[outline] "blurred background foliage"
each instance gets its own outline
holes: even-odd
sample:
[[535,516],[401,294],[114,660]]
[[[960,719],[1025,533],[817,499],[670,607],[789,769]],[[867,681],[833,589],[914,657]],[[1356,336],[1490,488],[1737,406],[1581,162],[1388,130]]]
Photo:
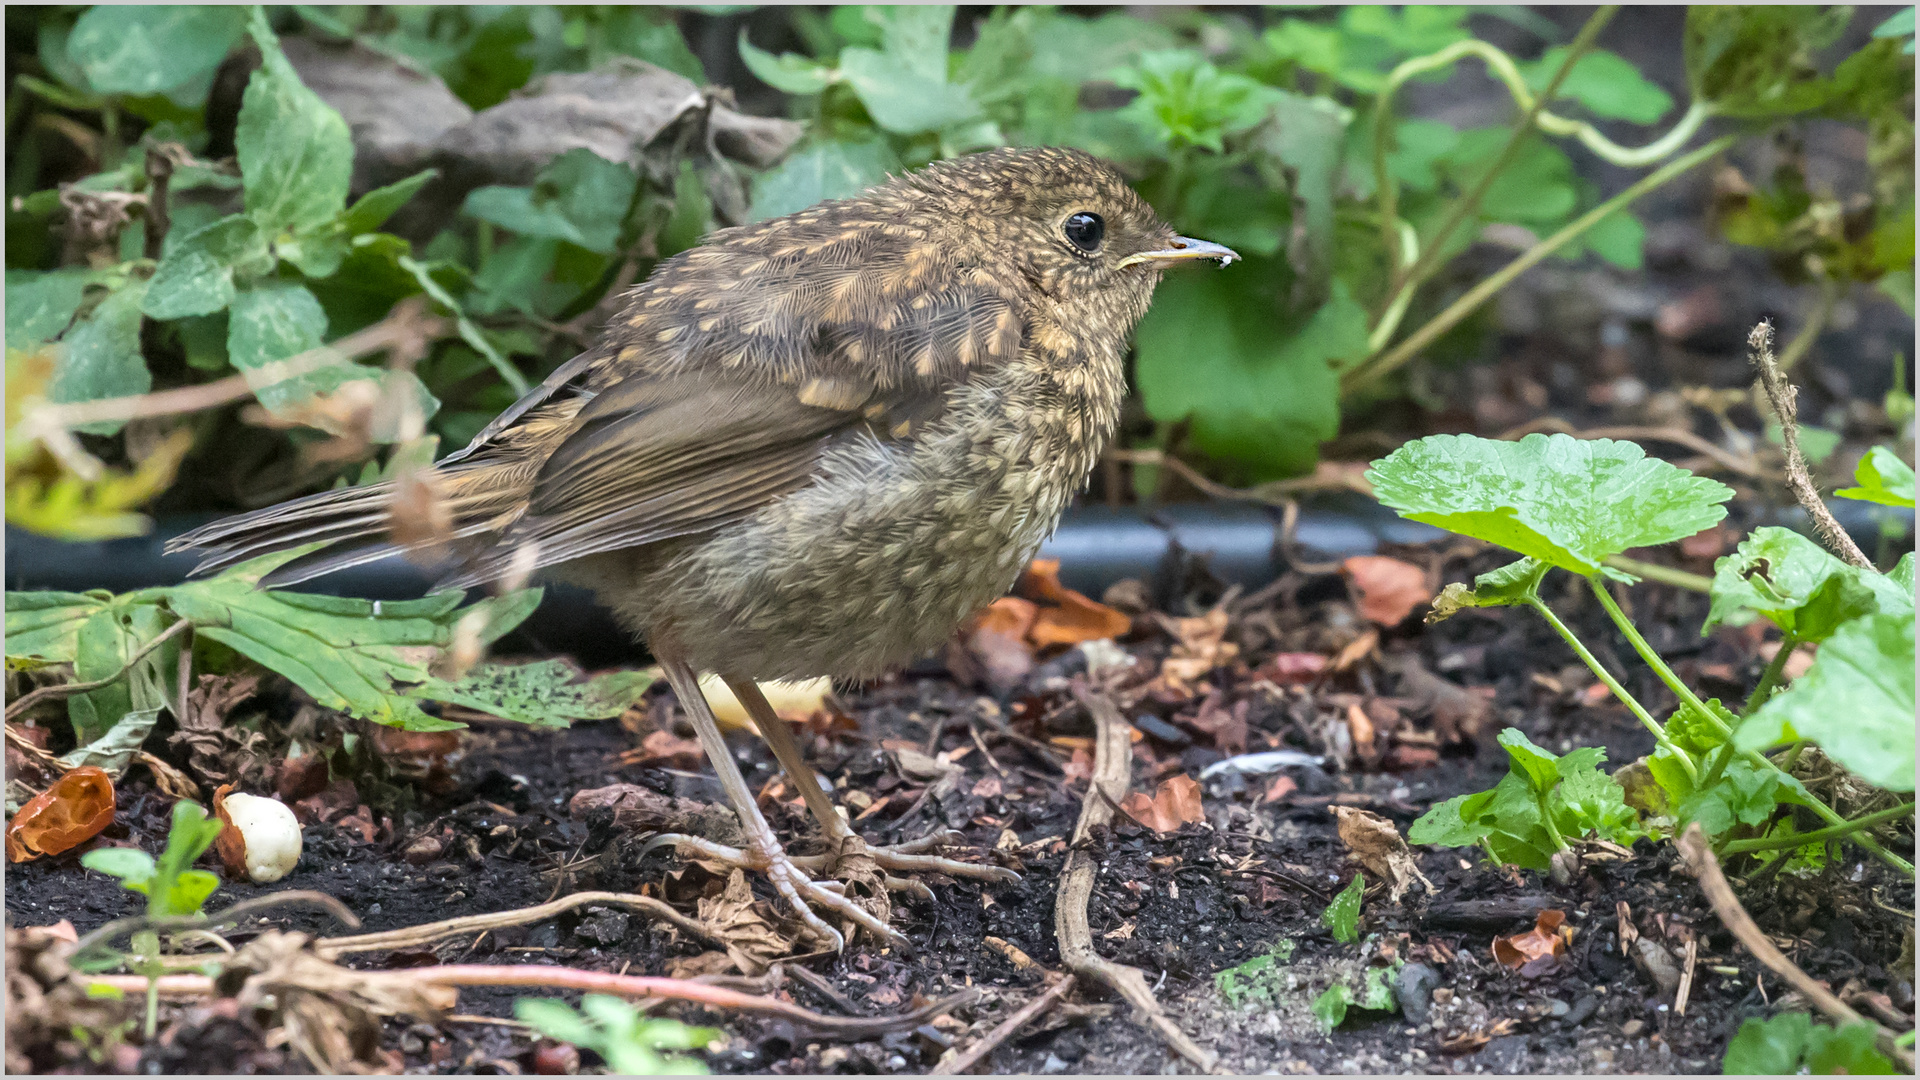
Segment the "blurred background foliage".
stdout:
[[[1716,183],[1715,228],[1831,302],[1858,286],[1879,289],[1912,314],[1913,218],[1913,9],[1697,7],[1686,16],[1681,100],[1604,46],[1604,9],[1576,32],[1528,8],[1458,6],[1249,9],[1102,9],[903,7],[10,7],[7,12],[7,521],[75,539],[138,532],[142,504],[191,512],[254,506],[330,484],[363,482],[461,445],[530,384],[583,347],[629,285],[715,227],[791,212],[932,161],[1006,144],[1078,146],[1119,163],[1166,220],[1247,256],[1229,272],[1170,275],[1138,336],[1123,448],[1174,455],[1224,484],[1268,483],[1311,471],[1325,442],[1411,393],[1408,360],[1473,354],[1460,338],[1485,332],[1472,315],[1494,291],[1542,257],[1639,269],[1647,233],[1627,197],[1604,191],[1575,164],[1596,157],[1648,192],[1743,140],[1775,138],[1815,118],[1855,126],[1865,140],[1869,190],[1838,194],[1811,183],[1790,153],[1769,175]],[[259,405],[135,410],[135,417],[19,430],[38,409],[217,383],[244,377]],[[1406,113],[1404,88],[1445,82],[1462,66],[1480,69],[1509,104],[1503,122],[1467,127]],[[435,315],[433,340],[382,365],[311,351],[378,325],[413,296]],[[1458,270],[1469,247],[1494,237],[1518,255],[1494,276]],[[1142,499],[1162,486],[1149,452],[1130,471]],[[1833,45],[1862,22],[1873,35],[1838,56]],[[308,360],[291,378],[275,363]]]

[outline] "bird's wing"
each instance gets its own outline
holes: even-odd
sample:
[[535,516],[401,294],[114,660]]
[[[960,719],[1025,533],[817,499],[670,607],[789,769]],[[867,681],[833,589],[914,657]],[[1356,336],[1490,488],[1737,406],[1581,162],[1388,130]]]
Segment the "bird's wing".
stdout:
[[[880,439],[907,437],[942,410],[949,391],[975,374],[1017,354],[1026,327],[1015,296],[1005,283],[944,257],[921,237],[884,231],[879,224],[805,215],[740,231],[668,262],[641,288],[596,352],[569,362],[445,464],[462,473],[501,458],[525,469],[530,442],[540,444],[524,512],[447,584],[469,585],[501,576],[530,549],[535,567],[718,528],[807,483],[827,441],[863,427]],[[553,438],[528,439],[529,428],[569,417]]]

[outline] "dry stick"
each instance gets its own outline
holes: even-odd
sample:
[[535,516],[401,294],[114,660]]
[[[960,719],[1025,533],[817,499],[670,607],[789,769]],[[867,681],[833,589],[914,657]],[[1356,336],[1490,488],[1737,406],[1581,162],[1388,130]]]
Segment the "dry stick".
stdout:
[[1103,958],[1094,949],[1087,912],[1097,867],[1095,859],[1085,846],[1091,832],[1106,825],[1129,787],[1132,756],[1128,725],[1108,695],[1091,689],[1083,681],[1075,680],[1074,695],[1094,717],[1097,729],[1094,770],[1075,830],[1056,899],[1056,933],[1062,962],[1077,976],[1109,986],[1129,1002],[1172,1048],[1204,1071],[1212,1072],[1218,1057],[1199,1046],[1176,1025],[1160,1007],[1140,970]]
[[1837,522],[1818,494],[1799,446],[1798,437],[1796,389],[1787,379],[1772,351],[1773,329],[1771,321],[1762,320],[1749,335],[1750,360],[1758,371],[1761,385],[1781,425],[1788,486],[1827,546],[1844,561],[1863,569],[1874,570],[1872,562]]
[[724,944],[705,926],[658,899],[631,893],[589,891],[572,894],[550,902],[525,908],[456,918],[394,930],[351,936],[324,938],[315,941],[314,950],[328,960],[349,953],[420,947],[451,937],[537,922],[578,906],[595,903],[623,906],[645,912],[711,943]]
[[952,1075],[963,1074],[975,1067],[991,1052],[1026,1025],[1042,1014],[1063,997],[1076,985],[1077,979],[1075,975],[1067,975],[1013,1014],[966,1050],[950,1060],[939,1063],[930,1071],[929,1075]]
[[[1818,1009],[1842,1024],[1871,1023],[1781,953],[1752,919],[1736,897],[1699,825],[1693,822],[1675,843],[1687,861],[1700,887],[1720,921],[1754,957],[1789,984]],[[1877,1042],[1907,1073],[1913,1073],[1915,1064],[1912,1052],[1895,1044],[1896,1033],[1876,1024]]]
[[17,699],[6,707],[4,720],[11,721],[27,709],[43,700],[58,699],[102,688],[115,682],[126,675],[133,667],[161,645],[191,626],[190,620],[180,619],[160,635],[143,646],[116,672],[101,679],[85,682],[42,687]]

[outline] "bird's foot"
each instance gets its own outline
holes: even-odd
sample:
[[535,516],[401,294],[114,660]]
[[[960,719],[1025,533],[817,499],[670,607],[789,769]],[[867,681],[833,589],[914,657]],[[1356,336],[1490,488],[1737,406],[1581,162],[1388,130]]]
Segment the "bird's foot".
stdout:
[[[815,907],[831,912],[883,941],[900,946],[909,945],[906,937],[887,923],[884,913],[876,913],[847,895],[848,881],[815,879],[808,871],[821,865],[825,857],[790,857],[770,836],[766,842],[735,848],[685,834],[662,834],[651,839],[646,848],[671,845],[684,855],[762,873],[808,929],[839,952],[845,950],[846,938],[813,911]],[[850,852],[842,858],[844,875],[855,884],[880,879],[889,888],[894,888],[898,879],[884,878],[868,866],[863,874],[859,856]],[[901,881],[900,887],[930,895],[922,884]],[[887,908],[883,892],[879,897],[883,911]]]
[[[919,839],[895,845],[873,845],[849,830],[842,835],[830,838],[829,845],[838,851],[827,855],[789,857],[796,867],[813,872],[832,873],[838,861],[861,855],[869,856],[881,870],[908,873],[938,872],[950,876],[1005,883],[1021,881],[1019,874],[1008,868],[966,862],[928,853],[932,850],[964,842],[959,833],[949,830],[939,830]],[[923,885],[888,875],[888,887],[930,898],[932,893]]]

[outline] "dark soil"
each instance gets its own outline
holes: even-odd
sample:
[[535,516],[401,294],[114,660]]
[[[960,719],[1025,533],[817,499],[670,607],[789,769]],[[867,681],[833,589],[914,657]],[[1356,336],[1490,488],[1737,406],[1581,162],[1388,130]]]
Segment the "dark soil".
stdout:
[[[1363,943],[1337,944],[1320,915],[1354,870],[1329,807],[1365,806],[1404,829],[1433,801],[1493,784],[1507,767],[1490,736],[1509,723],[1549,750],[1600,744],[1616,766],[1651,750],[1651,737],[1623,710],[1584,692],[1592,679],[1545,625],[1523,610],[1474,611],[1427,629],[1415,619],[1384,634],[1381,656],[1315,683],[1276,689],[1256,677],[1275,652],[1334,648],[1362,632],[1338,578],[1291,575],[1251,606],[1235,600],[1229,636],[1244,652],[1208,677],[1220,696],[1141,704],[1134,791],[1221,758],[1208,717],[1241,712],[1248,750],[1277,746],[1329,753],[1325,734],[1354,701],[1398,705],[1399,726],[1381,727],[1378,760],[1289,768],[1294,790],[1266,801],[1272,777],[1219,776],[1205,785],[1205,821],[1160,835],[1123,817],[1094,842],[1101,863],[1089,916],[1101,952],[1144,971],[1171,1015],[1234,1072],[1710,1072],[1743,1018],[1770,1015],[1786,991],[1722,931],[1669,845],[1640,844],[1628,857],[1598,853],[1566,884],[1490,867],[1467,851],[1419,852],[1432,886],[1392,904],[1377,883],[1365,902]],[[1023,881],[1004,887],[933,877],[934,903],[900,899],[894,919],[914,945],[907,954],[861,942],[844,955],[805,960],[859,1013],[884,1016],[971,985],[981,996],[946,1022],[866,1042],[843,1043],[777,1022],[670,1007],[666,1013],[723,1028],[725,1048],[705,1055],[715,1072],[909,1072],[929,1069],[946,1045],[965,1046],[1039,991],[1041,973],[1017,967],[997,940],[1058,971],[1053,905],[1063,859],[1087,782],[1063,776],[1069,753],[1049,743],[1092,733],[1068,690],[1077,651],[1039,666],[1003,699],[960,685],[935,665],[839,696],[848,723],[808,741],[813,762],[849,791],[889,801],[860,825],[877,842],[953,827],[983,853],[1014,832]],[[375,839],[349,824],[310,824],[298,869],[275,886],[223,885],[208,909],[275,889],[319,889],[344,901],[372,931],[532,905],[575,890],[651,891],[683,906],[721,881],[596,819],[569,816],[575,793],[620,782],[697,800],[721,799],[706,773],[624,763],[646,729],[676,724],[664,691],[639,715],[553,733],[488,722],[466,734],[446,776],[410,783],[391,762],[359,761]],[[1759,875],[1744,899],[1761,923],[1814,976],[1909,1007],[1912,983],[1896,974],[1913,885],[1851,853],[1812,878]],[[588,907],[542,923],[444,941],[433,949],[352,957],[351,964],[405,968],[435,962],[554,964],[658,975],[704,946],[641,915]],[[1010,1040],[988,1059],[992,1072],[1154,1073],[1186,1066],[1115,1003],[1087,989]],[[1634,590],[1638,618],[1683,676],[1732,698],[1759,674],[1750,640],[1729,631],[1697,637],[1705,599],[1651,584]],[[71,920],[81,933],[135,909],[137,900],[67,855],[11,867],[5,900],[12,927]],[[137,1059],[142,1071],[296,1070],[284,1050],[268,1049],[246,1017],[167,1009],[175,1023]],[[533,1046],[520,1030],[459,1021],[434,1026],[389,1022],[383,1046],[415,1071],[533,1071]],[[1400,1015],[1358,1013],[1326,1035],[1307,1007],[1325,987],[1386,947],[1437,976]],[[1409,659],[1456,685],[1492,687],[1492,706],[1478,734],[1449,743],[1402,674]],[[1526,977],[1491,958],[1492,937],[1524,930],[1547,908],[1564,912],[1576,935],[1558,969]],[[1619,945],[1622,904],[1638,931],[1678,957],[1697,938],[1695,976],[1685,1016]],[[134,771],[109,841],[161,847],[167,803]],[[887,763],[890,742],[953,755],[965,773],[936,798]],[[1616,671],[1627,651],[1591,600],[1570,589],[1554,603]],[[1258,993],[1233,1000],[1215,976],[1285,943],[1294,949]],[[324,914],[290,908],[227,936],[241,946],[265,925],[342,934]],[[466,990],[460,1014],[511,1016],[512,991]],[[1154,670],[1172,642],[1144,619],[1126,646]],[[759,742],[736,735],[735,746],[756,789],[776,773]],[[827,1014],[842,1004],[791,978],[778,993]],[[783,835],[805,836],[803,816],[763,799]],[[1498,562],[1486,553],[1444,563],[1450,581]],[[1184,615],[1218,600],[1205,586],[1175,605]],[[1650,705],[1664,693],[1648,675],[1631,686]],[[359,803],[334,791],[331,816]],[[1415,563],[1444,556],[1403,551]]]

